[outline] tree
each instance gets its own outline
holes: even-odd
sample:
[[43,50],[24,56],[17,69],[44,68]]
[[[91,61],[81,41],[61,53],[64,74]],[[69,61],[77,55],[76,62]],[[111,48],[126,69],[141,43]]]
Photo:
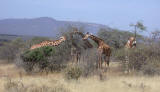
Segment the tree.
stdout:
[[146,29],[146,28],[141,21],[139,21],[135,24],[130,24],[130,26],[134,27],[135,39],[137,35],[137,29],[142,30],[140,31],[145,31]]
[[160,39],[160,30],[156,29],[158,30],[156,30],[152,32],[151,31],[152,39],[156,40],[154,39]]
[[[123,48],[126,43],[128,38],[134,35],[133,33],[125,31],[122,31],[117,29],[113,29],[112,31],[105,29],[100,29],[98,32],[98,37],[99,37],[105,41],[105,43],[106,43],[110,46],[116,48]],[[140,35],[137,35],[137,36],[138,41],[141,37]]]

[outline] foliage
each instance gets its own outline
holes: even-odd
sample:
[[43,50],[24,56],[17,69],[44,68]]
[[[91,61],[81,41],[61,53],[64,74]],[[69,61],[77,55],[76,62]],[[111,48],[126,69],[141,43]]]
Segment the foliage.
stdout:
[[[63,35],[66,36],[67,40],[59,45],[54,47],[54,50],[53,47],[47,47],[36,49],[32,51],[27,51],[21,55],[22,58],[24,62],[27,62],[27,63],[23,65],[27,65],[30,71],[30,67],[32,68],[36,67],[33,65],[34,66],[30,66],[35,63],[36,63],[36,66],[40,67],[41,67],[41,69],[47,68],[47,70],[52,71],[59,71],[65,67],[67,65],[65,65],[70,59],[72,43],[73,40],[77,42],[80,40],[77,40],[78,36],[75,36],[72,40],[70,36],[71,30],[69,30],[65,32],[62,32]],[[28,64],[29,61],[30,62],[33,64]],[[33,42],[32,40],[31,42]],[[79,47],[81,46],[77,46]],[[80,49],[82,48],[78,48]]]
[[146,29],[146,28],[142,22],[140,21],[139,21],[135,24],[130,24],[130,26],[132,26],[136,27],[142,31],[145,31]]
[[38,48],[33,50],[29,50],[23,53],[21,56],[22,59],[25,64],[26,67],[24,67],[26,70],[27,71],[33,70],[35,64],[39,66],[38,67],[41,69],[45,69],[49,64],[48,59],[52,54],[53,56],[55,52],[55,48],[53,47],[41,47],[43,48]]
[[[129,25],[134,27],[134,32],[136,38],[137,36],[137,31],[139,32],[146,31],[146,27],[144,25],[141,21],[139,21],[135,24],[131,24]],[[138,28],[140,30],[137,30]]]
[[41,47],[43,48],[38,48],[33,50],[29,50],[25,52],[23,52],[25,53],[21,55],[22,58],[24,62],[33,62],[46,61],[47,57],[51,56],[54,52],[55,54],[55,49],[52,47]]
[[0,59],[4,59],[8,60],[8,62],[14,61],[12,60],[15,59],[16,55],[24,46],[24,41],[23,41],[19,38],[16,39],[9,42],[4,43],[3,46],[0,47]]
[[149,45],[139,44],[139,46],[137,48],[125,50],[126,49],[120,49],[116,51],[115,51],[114,55],[117,60],[121,60],[122,62],[122,67],[126,67],[124,66],[125,64],[125,56],[128,56],[129,58],[129,68],[130,70],[134,70],[137,71],[142,72],[147,75],[154,75],[158,74],[159,76],[160,72],[159,73],[160,67],[159,69],[160,65],[160,53],[159,44],[157,43],[152,43],[151,45],[147,44]]
[[[111,31],[106,30],[108,29],[100,29],[98,33],[98,37],[99,37],[105,41],[109,46],[117,49],[122,48],[123,48],[127,41],[129,37],[134,36],[134,34],[130,32],[117,30],[118,29],[114,29]],[[139,34],[137,37],[137,41],[138,40],[141,38],[142,38]]]
[[153,40],[155,40],[160,39],[160,30],[156,29],[158,30],[156,30],[152,32],[151,31],[151,36]]
[[134,50],[130,50],[129,53],[129,67],[130,69],[134,69],[139,71],[142,67],[144,65],[147,63],[147,57],[146,52],[145,54],[143,50],[145,49],[132,49]]

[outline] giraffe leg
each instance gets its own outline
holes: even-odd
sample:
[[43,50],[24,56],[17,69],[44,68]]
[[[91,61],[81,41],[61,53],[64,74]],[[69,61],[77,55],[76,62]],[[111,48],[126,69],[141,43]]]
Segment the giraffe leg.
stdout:
[[72,61],[74,65],[75,62],[75,55],[72,55]]
[[99,69],[99,54],[97,54],[98,58],[98,59],[96,63],[97,69]]
[[98,69],[100,69],[100,56],[99,54],[98,61]]
[[106,56],[104,56],[104,61],[105,67],[106,69],[107,60]]
[[75,61],[77,65],[78,62],[78,54],[76,52],[76,54]]
[[109,61],[110,57],[111,56],[108,55],[104,56],[105,69],[105,71],[109,69]]
[[100,54],[100,62],[99,60],[100,66],[100,70],[102,67],[102,56]]
[[109,68],[109,61],[110,63],[109,59],[110,61],[110,56],[108,56],[107,59],[107,64]]
[[78,63],[80,63],[81,55],[81,53],[78,53]]
[[75,60],[75,56],[74,55],[70,56],[72,57],[72,64],[74,64]]
[[107,59],[107,66],[109,67],[107,67],[110,72],[109,62],[110,64],[110,56],[108,56]]

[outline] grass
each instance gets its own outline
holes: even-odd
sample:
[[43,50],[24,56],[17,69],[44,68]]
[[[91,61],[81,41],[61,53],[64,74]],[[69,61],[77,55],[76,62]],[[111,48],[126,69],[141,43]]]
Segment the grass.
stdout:
[[[105,75],[106,78],[103,81],[99,80],[99,76],[94,76],[86,78],[80,78],[79,80],[75,81],[76,80],[71,80],[67,81],[62,73],[54,73],[46,75],[27,75],[23,70],[23,69],[18,68],[12,64],[0,64],[0,92],[159,92],[160,82],[160,77],[158,76],[151,77],[143,76],[134,76],[136,75],[129,76],[125,76],[121,74],[123,73],[119,73],[118,68],[116,68],[118,64],[112,62],[111,65],[110,69]],[[4,76],[1,75],[6,75]]]

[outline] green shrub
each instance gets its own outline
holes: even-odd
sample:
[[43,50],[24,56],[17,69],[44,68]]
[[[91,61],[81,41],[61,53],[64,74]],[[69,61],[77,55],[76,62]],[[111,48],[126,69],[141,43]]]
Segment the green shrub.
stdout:
[[41,70],[45,70],[44,69],[49,66],[49,62],[48,61],[49,57],[55,54],[55,48],[53,47],[41,47],[43,48],[38,48],[33,50],[29,50],[25,52],[21,55],[21,58],[24,64],[23,63],[23,68],[24,66],[25,70],[31,72],[33,70],[34,66],[39,66],[37,67]]
[[35,62],[46,61],[47,57],[48,57],[55,53],[55,49],[52,47],[41,47],[43,48],[38,48],[34,50],[29,50],[25,52],[23,52],[25,53],[21,55],[21,59],[22,58],[24,62]]

